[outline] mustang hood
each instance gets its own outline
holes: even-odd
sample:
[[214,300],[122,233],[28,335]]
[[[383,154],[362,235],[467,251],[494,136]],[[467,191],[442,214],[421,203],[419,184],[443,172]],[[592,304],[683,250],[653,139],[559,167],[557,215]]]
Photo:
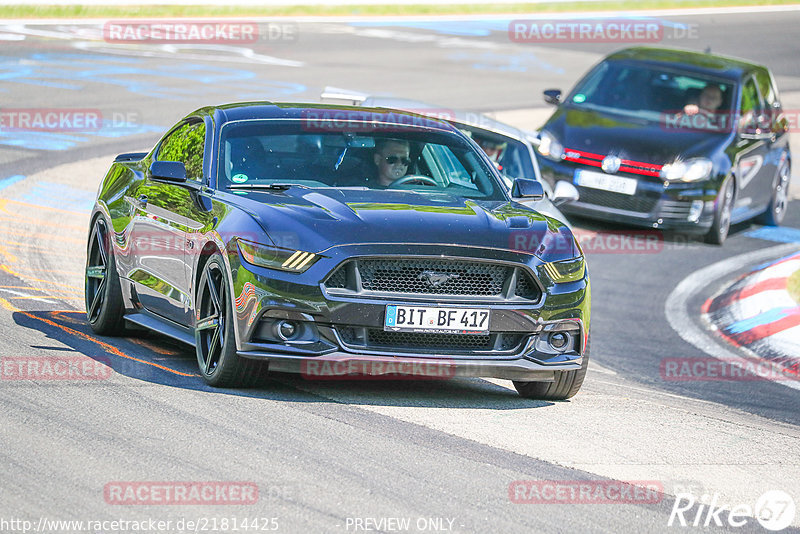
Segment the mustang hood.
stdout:
[[545,128],[563,144],[565,150],[573,149],[602,155],[611,154],[630,160],[661,165],[672,162],[679,157],[683,159],[696,156],[706,156],[725,143],[732,134],[699,127],[706,124],[700,120],[693,123],[684,116],[676,117],[668,115],[659,122],[585,109],[563,107],[551,118]]
[[259,220],[275,244],[292,243],[292,247],[311,252],[319,252],[334,246],[356,243],[451,244],[508,250],[531,253],[546,261],[571,258],[580,255],[570,230],[560,222],[515,203],[504,201],[476,201],[447,194],[418,193],[411,191],[350,189],[310,189],[295,187],[279,192],[254,191],[237,197],[242,205]]

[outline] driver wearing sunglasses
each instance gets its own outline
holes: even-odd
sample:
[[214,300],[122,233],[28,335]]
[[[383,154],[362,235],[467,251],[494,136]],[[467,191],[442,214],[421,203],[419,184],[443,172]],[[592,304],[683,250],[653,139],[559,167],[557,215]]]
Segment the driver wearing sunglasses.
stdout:
[[374,157],[374,162],[377,167],[378,171],[377,181],[381,186],[386,187],[407,174],[409,163],[410,146],[408,142],[403,140],[389,139],[377,141]]

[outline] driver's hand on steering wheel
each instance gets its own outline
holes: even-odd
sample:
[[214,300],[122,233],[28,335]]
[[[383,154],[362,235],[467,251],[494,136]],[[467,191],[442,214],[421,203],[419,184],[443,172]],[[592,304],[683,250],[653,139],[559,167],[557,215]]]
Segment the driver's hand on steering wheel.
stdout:
[[700,109],[698,105],[694,104],[686,104],[688,105],[684,106],[683,111],[686,115],[694,115],[698,113],[699,113]]

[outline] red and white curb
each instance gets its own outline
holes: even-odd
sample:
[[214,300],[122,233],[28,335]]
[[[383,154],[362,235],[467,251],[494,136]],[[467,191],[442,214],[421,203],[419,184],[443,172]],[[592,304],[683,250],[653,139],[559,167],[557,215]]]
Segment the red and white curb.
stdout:
[[789,294],[787,288],[788,278],[800,269],[800,251],[764,264],[740,278],[717,295],[707,300],[703,306],[703,317],[719,335],[735,346],[743,347],[779,365],[795,365],[800,357],[800,306]]

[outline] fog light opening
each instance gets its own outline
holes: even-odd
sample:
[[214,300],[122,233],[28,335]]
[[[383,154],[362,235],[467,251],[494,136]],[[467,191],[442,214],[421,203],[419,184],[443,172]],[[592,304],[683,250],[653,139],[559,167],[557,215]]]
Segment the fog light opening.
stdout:
[[689,222],[698,222],[701,215],[704,207],[704,202],[701,200],[696,200],[692,202],[689,212],[688,219]]
[[568,345],[569,341],[569,334],[562,332],[556,332],[549,335],[548,340],[549,345],[556,351],[560,352]]
[[284,320],[280,320],[275,323],[275,333],[277,337],[283,341],[288,341],[293,339],[297,334],[299,329],[298,324],[292,321]]

